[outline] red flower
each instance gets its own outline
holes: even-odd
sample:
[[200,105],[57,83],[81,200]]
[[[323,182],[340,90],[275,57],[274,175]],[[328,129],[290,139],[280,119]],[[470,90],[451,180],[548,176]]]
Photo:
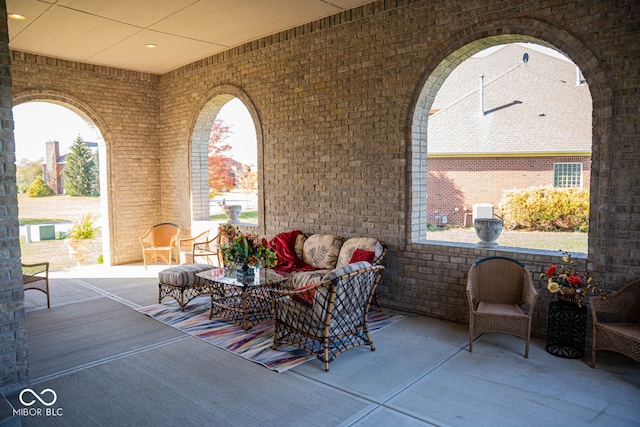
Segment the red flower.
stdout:
[[555,265],[551,265],[547,271],[546,275],[547,274],[549,276],[553,276],[555,274],[557,267]]
[[572,275],[567,277],[567,281],[570,286],[574,287],[578,287],[582,285],[583,284],[583,280],[580,276],[574,275]]

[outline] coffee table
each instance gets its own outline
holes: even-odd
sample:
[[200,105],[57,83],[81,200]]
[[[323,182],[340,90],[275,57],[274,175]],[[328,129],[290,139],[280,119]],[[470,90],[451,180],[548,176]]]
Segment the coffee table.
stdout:
[[224,273],[224,269],[218,268],[196,274],[208,282],[211,298],[210,318],[217,315],[233,321],[237,323],[244,328],[245,333],[254,325],[273,316],[273,311],[269,289],[278,287],[290,277],[289,273],[281,272],[264,268],[259,269],[255,277],[245,278],[228,277]]

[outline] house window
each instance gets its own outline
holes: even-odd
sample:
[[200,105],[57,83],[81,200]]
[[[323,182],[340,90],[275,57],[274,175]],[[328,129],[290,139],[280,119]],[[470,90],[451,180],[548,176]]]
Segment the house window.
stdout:
[[582,163],[554,163],[554,187],[573,187],[582,188]]

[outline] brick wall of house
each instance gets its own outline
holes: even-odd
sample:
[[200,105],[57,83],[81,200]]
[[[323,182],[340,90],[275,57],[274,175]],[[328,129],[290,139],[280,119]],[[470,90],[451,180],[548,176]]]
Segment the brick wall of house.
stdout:
[[[243,99],[257,122],[260,164],[261,232],[270,235],[290,229],[338,234],[346,237],[365,235],[380,238],[389,248],[386,271],[380,288],[383,305],[463,322],[468,318],[465,294],[466,272],[474,260],[489,255],[513,256],[527,264],[535,276],[557,258],[551,252],[504,249],[487,250],[461,244],[437,244],[419,239],[426,226],[427,156],[425,143],[428,113],[433,97],[451,69],[474,52],[499,43],[538,40],[558,47],[578,64],[591,90],[593,101],[592,207],[588,265],[611,290],[640,275],[639,248],[640,152],[637,148],[637,116],[640,57],[640,5],[634,0],[587,2],[565,0],[480,2],[462,0],[380,1],[240,46],[158,77],[14,52],[11,59],[15,102],[50,98],[81,111],[98,125],[107,144],[109,221],[111,262],[124,263],[141,260],[137,237],[151,224],[165,220],[188,226],[193,205],[191,180],[192,144],[200,144],[193,134],[201,113],[216,97],[231,93]],[[548,296],[537,278],[542,297],[534,313],[534,333],[545,334]]]
[[[465,225],[465,213],[472,213],[473,204],[490,204],[494,206],[495,213],[500,215],[500,203],[504,190],[512,190],[543,186],[552,186],[554,181],[554,163],[583,163],[583,188],[590,188],[591,161],[590,157],[567,156],[533,156],[529,157],[493,157],[459,158],[437,157],[428,159],[428,200],[427,204],[428,220],[430,224],[443,225],[443,216],[446,216],[446,225]],[[472,225],[471,215],[467,215],[466,225]]]

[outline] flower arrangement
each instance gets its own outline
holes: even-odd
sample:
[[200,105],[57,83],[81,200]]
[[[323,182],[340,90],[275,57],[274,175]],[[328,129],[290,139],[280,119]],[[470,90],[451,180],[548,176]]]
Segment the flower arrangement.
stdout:
[[541,279],[548,277],[548,282],[547,289],[558,296],[558,299],[568,302],[573,302],[581,307],[585,297],[590,290],[592,294],[598,293],[605,298],[606,292],[598,288],[598,283],[593,280],[593,278],[587,270],[578,271],[575,266],[574,262],[571,258],[571,254],[567,252],[563,252],[562,261],[567,264],[561,264],[559,267],[555,265],[551,265],[546,272],[539,275]]
[[221,235],[221,242],[220,249],[222,253],[224,265],[229,267],[246,265],[251,266],[259,265],[263,267],[271,268],[277,266],[277,257],[276,253],[269,245],[266,239],[260,239],[255,233],[241,233],[236,226],[226,223],[219,226],[219,232]]

